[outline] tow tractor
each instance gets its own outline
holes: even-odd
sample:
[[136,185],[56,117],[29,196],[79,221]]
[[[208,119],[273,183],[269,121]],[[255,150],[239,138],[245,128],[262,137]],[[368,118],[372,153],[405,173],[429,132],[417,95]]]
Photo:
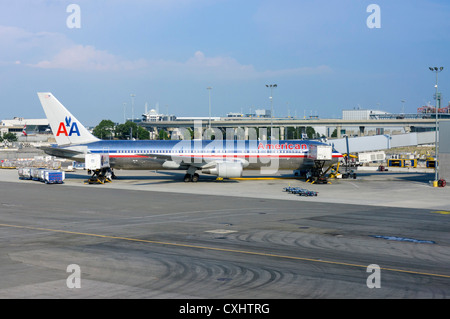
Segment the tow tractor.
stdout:
[[92,174],[90,178],[84,182],[86,184],[103,184],[111,181],[114,175],[112,170],[110,166],[109,158],[109,154],[85,154],[85,166],[88,174]]
[[349,169],[352,167],[356,168],[359,164],[357,160],[357,156],[350,154],[344,153],[346,154],[343,154],[344,161],[343,165],[345,168],[345,172],[341,174],[343,179],[350,178],[356,179],[357,175],[354,169]]
[[347,151],[344,155],[345,163],[344,162],[345,168],[345,173],[342,174],[342,178],[351,178],[356,179],[356,172],[355,174],[354,170],[350,170],[349,167],[353,166],[356,167],[357,160],[356,156],[350,154],[349,147],[348,136],[345,136],[346,141],[346,145]]

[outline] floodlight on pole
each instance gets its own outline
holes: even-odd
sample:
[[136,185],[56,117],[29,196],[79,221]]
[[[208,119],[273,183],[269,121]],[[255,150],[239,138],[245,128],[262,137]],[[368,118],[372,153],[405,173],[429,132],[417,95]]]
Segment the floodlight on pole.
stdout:
[[207,89],[209,92],[209,129],[211,129],[211,93],[212,87],[207,87]]
[[435,163],[435,179],[432,186],[436,187],[438,186],[439,174],[439,148],[438,133],[439,129],[438,118],[438,73],[442,71],[445,68],[441,66],[442,67],[428,67],[431,71],[436,73],[436,82],[435,86],[436,90],[435,97],[436,101],[435,106],[435,156],[436,154]]
[[270,97],[269,97],[271,104],[271,130],[270,135],[272,140],[273,128],[273,93],[272,89],[277,87],[277,84],[267,84],[266,87],[269,88],[270,88]]
[[130,94],[130,95],[132,102],[132,114],[131,118],[132,117],[131,119],[133,123],[134,121],[134,99],[136,95],[134,94]]

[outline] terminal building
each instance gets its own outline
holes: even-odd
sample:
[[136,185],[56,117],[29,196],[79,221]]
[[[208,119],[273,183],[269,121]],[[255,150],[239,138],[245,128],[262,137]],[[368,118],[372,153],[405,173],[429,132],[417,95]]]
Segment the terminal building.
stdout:
[[10,120],[0,120],[0,136],[3,136],[8,133],[12,133],[16,135],[18,142],[35,143],[41,143],[54,142],[52,132],[47,119],[26,119],[22,117],[15,117]]
[[22,117],[15,117],[11,120],[0,120],[0,132],[2,135],[8,133],[14,133],[19,136],[23,133],[25,127],[26,133],[51,133],[48,120],[46,119],[26,119]]
[[377,116],[390,114],[390,113],[382,111],[366,109],[354,109],[350,110],[343,110],[342,113],[342,119],[345,120],[368,120],[373,118]]
[[145,122],[151,122],[168,121],[172,121],[176,120],[176,117],[174,115],[170,115],[162,114],[158,112],[154,109],[149,110],[151,111],[145,112],[142,116],[142,121]]

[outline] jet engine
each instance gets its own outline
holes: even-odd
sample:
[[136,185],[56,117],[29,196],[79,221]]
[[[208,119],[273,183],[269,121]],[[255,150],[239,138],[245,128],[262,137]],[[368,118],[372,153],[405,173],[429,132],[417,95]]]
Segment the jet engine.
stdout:
[[240,177],[242,176],[243,168],[242,163],[238,162],[219,162],[221,163],[217,163],[215,167],[210,169],[204,169],[203,168],[202,173],[208,174],[215,175],[222,178],[235,178]]

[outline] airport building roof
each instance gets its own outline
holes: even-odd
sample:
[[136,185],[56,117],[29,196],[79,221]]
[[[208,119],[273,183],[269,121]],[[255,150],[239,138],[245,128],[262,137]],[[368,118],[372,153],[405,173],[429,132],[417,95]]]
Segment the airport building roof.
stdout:
[[0,122],[0,126],[22,126],[26,125],[35,126],[46,126],[50,125],[47,119],[27,119],[20,117],[14,117],[13,119],[9,120],[1,120]]

